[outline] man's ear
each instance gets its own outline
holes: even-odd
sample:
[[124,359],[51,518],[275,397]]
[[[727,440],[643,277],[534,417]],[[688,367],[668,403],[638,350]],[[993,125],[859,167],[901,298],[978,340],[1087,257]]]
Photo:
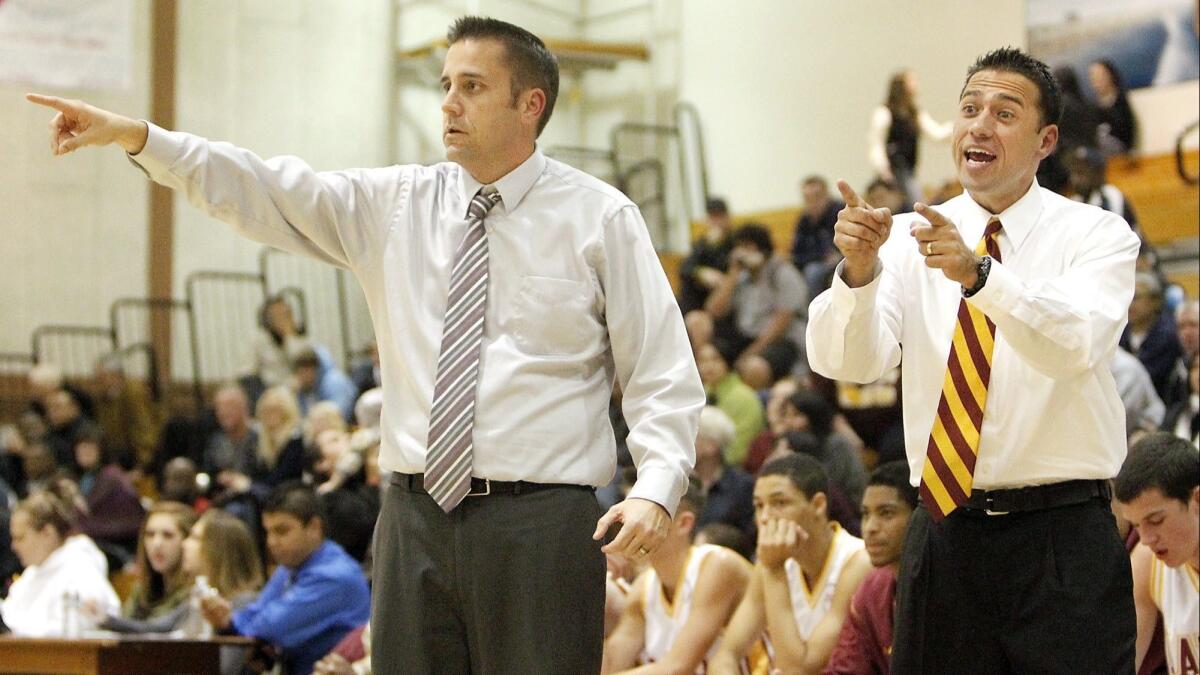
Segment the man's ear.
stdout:
[[539,88],[531,88],[522,92],[520,99],[520,106],[522,117],[526,119],[536,128],[546,107],[547,99],[544,91]]
[[1039,160],[1044,159],[1053,153],[1057,146],[1059,138],[1059,129],[1057,124],[1051,124],[1045,126],[1041,131],[1041,142],[1038,150]]

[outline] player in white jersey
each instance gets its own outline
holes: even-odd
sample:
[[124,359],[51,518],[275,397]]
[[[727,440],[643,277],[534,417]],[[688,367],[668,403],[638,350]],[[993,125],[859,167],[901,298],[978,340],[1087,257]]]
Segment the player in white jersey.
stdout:
[[1163,431],[1146,437],[1133,446],[1115,483],[1115,492],[1125,518],[1137,527],[1141,542],[1132,555],[1135,604],[1137,613],[1136,663],[1139,669],[1147,654],[1156,623],[1156,612],[1162,612],[1165,656],[1171,675],[1200,674],[1200,649],[1197,642],[1200,629],[1200,584],[1197,579],[1200,568],[1200,450],[1190,442]]
[[749,589],[729,624],[721,649],[711,662],[710,673],[737,674],[740,661],[765,630],[773,648],[775,668],[784,672],[819,672],[834,649],[852,597],[871,567],[862,540],[850,535],[827,518],[828,479],[820,462],[810,456],[799,454],[776,459],[763,467],[755,484],[754,501],[759,532],[756,564]]
[[706,660],[718,645],[722,629],[737,606],[749,583],[753,566],[731,549],[713,545],[693,545],[691,541],[697,516],[703,511],[704,499],[701,486],[694,479],[680,502],[664,543],[648,557],[650,563],[634,583],[630,599],[615,630],[605,642],[603,673],[629,672],[645,675],[656,673],[703,673]]

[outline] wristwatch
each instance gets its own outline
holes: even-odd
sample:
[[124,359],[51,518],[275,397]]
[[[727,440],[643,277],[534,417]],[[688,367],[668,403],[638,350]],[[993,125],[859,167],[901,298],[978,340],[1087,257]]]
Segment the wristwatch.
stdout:
[[977,281],[975,285],[969,289],[964,287],[962,291],[962,295],[965,299],[971,297],[984,288],[989,274],[992,263],[992,257],[985,255],[980,258],[977,267]]

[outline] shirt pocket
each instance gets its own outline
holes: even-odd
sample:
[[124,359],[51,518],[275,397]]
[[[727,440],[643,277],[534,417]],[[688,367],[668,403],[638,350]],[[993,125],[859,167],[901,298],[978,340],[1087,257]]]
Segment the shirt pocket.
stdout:
[[597,322],[591,311],[592,304],[586,284],[580,281],[528,275],[522,278],[515,305],[513,333],[516,344],[527,353],[544,356],[558,356],[576,354],[586,350],[596,338]]

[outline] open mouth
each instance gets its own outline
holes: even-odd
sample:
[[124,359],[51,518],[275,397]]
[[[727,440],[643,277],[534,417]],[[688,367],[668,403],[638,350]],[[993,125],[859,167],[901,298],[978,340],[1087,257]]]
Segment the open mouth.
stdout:
[[996,157],[993,153],[977,148],[969,148],[964,153],[964,157],[969,165],[978,167],[986,165],[994,161]]

